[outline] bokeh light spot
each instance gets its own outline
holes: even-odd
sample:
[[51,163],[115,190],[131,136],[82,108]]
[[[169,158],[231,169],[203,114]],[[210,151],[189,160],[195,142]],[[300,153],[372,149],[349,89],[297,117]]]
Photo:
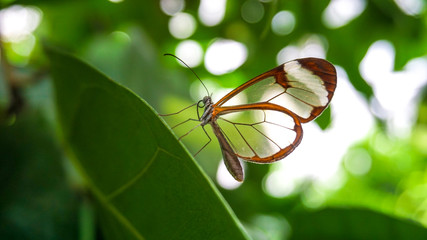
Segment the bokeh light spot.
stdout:
[[180,12],[184,9],[185,5],[185,4],[184,0],[161,0],[160,2],[160,6],[163,12],[168,15],[172,16],[179,12]]
[[258,214],[251,218],[249,226],[245,224],[245,228],[248,227],[247,229],[252,237],[255,239],[290,239],[291,231],[291,227],[288,221],[282,216],[278,214],[267,215],[263,214]]
[[296,21],[293,13],[289,11],[280,11],[273,17],[272,22],[272,30],[275,34],[280,35],[286,35],[292,32],[295,26]]
[[214,26],[220,23],[223,19],[225,15],[226,4],[226,0],[201,0],[200,5],[198,11],[199,18],[202,23],[207,26]]
[[122,31],[115,31],[111,33],[111,35],[113,38],[114,39],[118,42],[123,43],[127,43],[131,42],[131,40],[130,36],[126,33]]
[[276,57],[277,63],[278,65],[291,60],[299,58],[308,57],[312,57],[325,58],[326,52],[326,48],[327,42],[322,36],[313,34],[300,40],[300,44],[296,45],[290,45],[280,50]]
[[0,33],[3,40],[9,42],[18,42],[24,39],[34,31],[38,26],[41,20],[42,16],[42,12],[38,8],[32,7],[24,7],[19,5],[15,5],[8,8],[4,9],[0,11]]
[[184,39],[189,37],[195,32],[196,26],[196,22],[194,18],[191,14],[185,13],[178,13],[172,17],[171,18],[169,22],[169,30],[172,35],[176,38],[180,39]]
[[225,189],[232,190],[238,188],[242,183],[237,181],[231,176],[226,167],[223,161],[223,159],[218,166],[217,175],[217,181],[219,185]]
[[375,113],[382,113],[378,117],[383,117],[387,124],[387,130],[395,136],[406,137],[410,134],[411,129],[416,119],[416,107],[420,97],[420,89],[427,84],[427,60],[423,58],[418,58],[410,60],[404,67],[402,71],[394,72],[394,65],[395,53],[393,45],[389,42],[384,40],[380,40],[372,44],[368,50],[359,67],[361,74],[364,78],[373,88],[377,102],[370,107],[379,108],[372,111]]
[[264,187],[265,192],[274,197],[281,198],[281,197],[285,197],[289,195],[294,191],[296,187],[292,177],[291,177],[284,175],[282,171],[275,171],[268,175],[265,180]]
[[28,34],[25,38],[18,42],[13,43],[11,46],[13,51],[19,55],[28,57],[31,53],[34,47],[36,42],[36,38],[31,34],[29,36]]
[[323,13],[322,16],[323,23],[330,28],[337,28],[341,27],[345,25],[355,18],[359,16],[364,10],[366,8],[366,4],[365,0],[332,0],[327,7]]
[[323,191],[319,191],[315,188],[310,188],[302,194],[301,198],[302,202],[307,208],[311,208],[313,209],[318,208],[325,202],[326,198],[326,193]]
[[242,17],[246,22],[251,23],[256,23],[260,21],[264,15],[264,7],[259,1],[255,0],[246,0],[248,1],[244,2],[241,8],[241,13]]
[[[203,99],[203,97],[208,95],[208,94],[205,88],[200,82],[201,81],[196,80],[195,82],[194,80],[190,86],[189,92],[191,97],[194,101],[198,101],[202,99]],[[221,89],[220,88],[216,82],[211,79],[201,78],[203,79],[201,79],[203,83],[209,91],[209,92],[213,92],[217,93],[217,89]],[[216,102],[215,99],[214,102]]]
[[191,67],[194,67],[199,66],[203,58],[203,50],[200,44],[197,42],[193,40],[186,40],[181,42],[180,42],[176,48],[175,53],[178,57],[182,59],[185,63]]
[[239,67],[246,61],[247,57],[247,50],[246,46],[241,43],[231,40],[221,39],[217,40],[209,46],[206,52],[205,59],[205,66],[208,71],[216,75],[220,75],[231,72]]
[[347,170],[354,175],[363,175],[367,173],[371,169],[372,161],[371,157],[368,152],[364,149],[360,148],[356,149],[350,149],[346,155],[344,157],[344,165]]
[[425,2],[422,0],[394,0],[395,2],[399,7],[405,14],[415,16],[413,15],[418,15],[422,13],[425,7]]

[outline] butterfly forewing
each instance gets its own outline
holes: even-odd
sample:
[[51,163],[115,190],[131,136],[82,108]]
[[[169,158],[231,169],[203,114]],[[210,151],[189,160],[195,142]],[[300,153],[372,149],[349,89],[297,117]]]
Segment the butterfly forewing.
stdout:
[[[254,103],[265,102],[279,93],[283,91],[283,87],[278,84],[276,84],[276,80],[274,76],[270,76],[263,79],[261,81],[255,82],[236,94],[236,95],[224,102],[221,106],[234,106],[240,104],[250,104]],[[239,99],[235,102],[234,99]]]
[[218,101],[214,106],[229,106],[228,101],[236,97],[240,99],[247,99],[240,104],[250,104],[264,102],[273,103],[288,109],[294,113],[299,117],[301,122],[307,122],[312,120],[318,116],[328,105],[333,95],[336,85],[336,72],[334,66],[328,62],[322,59],[312,58],[305,58],[291,61],[281,65],[267,72],[256,77],[237,88]]

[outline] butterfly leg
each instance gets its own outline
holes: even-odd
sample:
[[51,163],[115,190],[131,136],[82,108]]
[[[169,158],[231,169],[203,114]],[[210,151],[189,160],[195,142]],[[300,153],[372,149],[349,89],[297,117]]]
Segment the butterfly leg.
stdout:
[[158,115],[163,117],[175,115],[180,113],[188,109],[189,108],[190,108],[198,104],[199,103],[195,103],[193,104],[192,104],[184,108],[177,112],[168,114],[158,114]]
[[[180,137],[179,138],[178,140],[180,141],[182,138],[186,136],[197,128],[203,124],[201,123],[197,125],[190,130],[186,133]],[[177,125],[177,126],[190,120],[194,120],[196,119],[189,119],[185,121]],[[199,120],[195,120],[197,121],[199,121]]]
[[206,135],[209,139],[209,141],[200,149],[194,154],[194,156],[198,156],[196,155],[205,148],[212,140],[211,138],[205,129],[203,125],[202,128]]
[[[194,119],[190,118],[182,122],[177,124],[171,128],[173,129],[189,121],[200,121],[198,119]],[[200,125],[201,124],[197,125],[196,127]],[[193,130],[192,128],[191,132]]]

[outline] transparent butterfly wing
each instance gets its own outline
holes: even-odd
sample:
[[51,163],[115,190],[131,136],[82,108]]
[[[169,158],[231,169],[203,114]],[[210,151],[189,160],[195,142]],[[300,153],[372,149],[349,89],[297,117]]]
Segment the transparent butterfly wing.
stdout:
[[238,104],[270,103],[278,105],[291,111],[297,115],[302,123],[308,122],[319,116],[328,105],[332,97],[336,87],[336,71],[333,65],[325,60],[316,58],[304,58],[291,61],[283,64],[267,72],[256,77],[237,88],[225,96],[216,103],[213,107],[227,106],[231,106],[232,100],[239,99],[242,101]]
[[[301,123],[309,122],[318,116],[328,106],[336,87],[336,71],[333,65],[323,59],[311,58],[305,58],[290,61],[252,79],[231,92],[214,104],[213,116],[236,155],[240,158],[249,161],[260,163],[267,163],[279,160],[290,154],[301,142],[303,134]],[[233,102],[237,99],[242,100],[237,105]]]
[[238,157],[245,160],[260,163],[270,163],[282,159],[292,152],[300,142],[302,138],[302,128],[297,116],[286,109],[276,105],[267,103],[257,104],[236,109],[224,107],[220,108],[221,112],[216,121],[227,140],[230,144],[233,150]]

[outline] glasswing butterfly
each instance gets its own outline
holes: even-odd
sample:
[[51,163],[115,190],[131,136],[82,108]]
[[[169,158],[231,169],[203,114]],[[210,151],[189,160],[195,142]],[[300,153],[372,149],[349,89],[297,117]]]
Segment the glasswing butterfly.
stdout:
[[[237,181],[242,182],[244,178],[243,169],[239,159],[256,163],[271,163],[282,159],[289,155],[299,144],[302,140],[303,132],[301,124],[309,122],[318,117],[329,104],[335,91],[337,78],[335,67],[327,61],[319,58],[302,58],[287,62],[260,75],[250,80],[228,93],[214,104],[208,91],[208,95],[198,102],[176,113],[160,116],[167,116],[179,113],[197,104],[198,119],[189,119],[174,126],[174,128],[188,121],[199,121],[198,125],[179,138],[179,141],[200,125],[210,140],[195,154],[197,155],[211,140],[203,126],[210,124],[218,140],[222,151],[224,162],[229,172]],[[182,62],[197,76],[192,69],[177,57],[171,54],[164,54],[173,56]],[[237,104],[231,104],[236,99],[245,100]],[[205,109],[200,117],[199,108]]]

